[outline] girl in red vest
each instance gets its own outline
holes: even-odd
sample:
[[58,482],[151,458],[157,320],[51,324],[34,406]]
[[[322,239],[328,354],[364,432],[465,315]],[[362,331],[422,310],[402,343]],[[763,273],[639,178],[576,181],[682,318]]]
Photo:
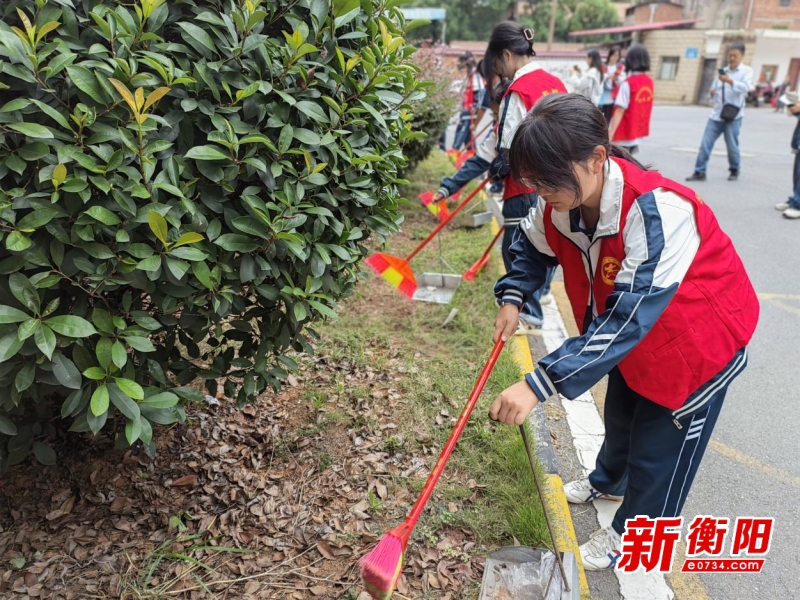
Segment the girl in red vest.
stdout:
[[[500,104],[498,124],[492,141],[495,145],[478,152],[479,156],[472,158],[482,160],[491,176],[504,179],[503,201],[504,237],[502,243],[502,253],[507,270],[511,267],[511,256],[509,252],[513,235],[522,219],[537,202],[536,190],[515,181],[509,176],[508,153],[517,127],[534,104],[542,98],[552,94],[566,93],[566,89],[560,79],[548,73],[533,61],[535,54],[533,47],[534,38],[533,31],[516,22],[507,21],[499,24],[493,30],[483,61],[486,80],[491,81],[497,77],[510,80],[510,84]],[[541,290],[537,289],[522,306],[518,333],[525,334],[541,329],[543,317],[540,301]],[[443,185],[434,198],[435,202],[454,192]],[[544,289],[546,294],[550,279]]]
[[519,425],[536,405],[559,393],[571,400],[586,392],[604,376],[609,375],[604,414],[606,435],[594,469],[587,478],[564,485],[568,501],[581,504],[599,498],[622,501],[611,526],[594,534],[580,549],[584,566],[593,571],[615,566],[627,520],[637,516],[674,517],[680,514],[730,384],[746,365],[746,347],[756,327],[759,309],[756,294],[730,239],[720,228],[712,211],[692,190],[638,164],[623,150],[610,144],[604,116],[588,99],[573,94],[548,97],[537,104],[518,128],[511,147],[512,176],[536,188],[545,205],[530,211],[514,240],[512,269],[495,285],[500,307],[494,339],[514,332],[521,303],[543,285],[548,269],[560,264],[580,335],[566,340],[560,348],[540,360],[537,369],[503,392],[490,407],[491,418]]
[[626,80],[621,84],[614,102],[615,108],[610,127],[610,138],[616,144],[624,147],[631,153],[636,153],[639,145],[649,134],[650,122],[653,103],[653,80],[646,74],[650,67],[650,56],[643,46],[637,45],[630,48],[625,59]]

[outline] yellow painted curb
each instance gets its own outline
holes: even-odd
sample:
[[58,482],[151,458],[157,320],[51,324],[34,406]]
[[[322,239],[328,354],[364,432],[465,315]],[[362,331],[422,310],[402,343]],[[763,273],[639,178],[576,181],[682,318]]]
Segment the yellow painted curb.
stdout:
[[563,552],[571,552],[575,555],[578,566],[579,581],[582,599],[589,600],[591,596],[580,554],[568,504],[563,491],[563,482],[559,475],[551,474],[546,474],[544,494],[549,504],[550,514],[554,519],[553,523],[555,542],[559,550]]
[[[578,546],[577,539],[566,498],[563,491],[563,482],[559,475],[552,474],[545,474],[543,493],[547,502],[550,513],[554,520],[553,525],[556,547],[562,552],[572,552],[576,557],[582,599],[589,600],[591,596],[588,585]],[[514,359],[524,374],[534,371],[534,367],[531,349],[526,336],[515,336],[512,341],[512,350]],[[490,224],[493,236],[497,234],[500,228],[495,217]],[[501,267],[501,272],[505,270]]]

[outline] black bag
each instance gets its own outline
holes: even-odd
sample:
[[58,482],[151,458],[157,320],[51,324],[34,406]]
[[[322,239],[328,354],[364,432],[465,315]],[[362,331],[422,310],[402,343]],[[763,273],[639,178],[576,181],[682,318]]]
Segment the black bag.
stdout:
[[725,103],[725,85],[723,82],[722,87],[722,101],[723,105],[721,110],[720,117],[722,121],[729,122],[735,120],[739,114],[740,108],[733,104]]

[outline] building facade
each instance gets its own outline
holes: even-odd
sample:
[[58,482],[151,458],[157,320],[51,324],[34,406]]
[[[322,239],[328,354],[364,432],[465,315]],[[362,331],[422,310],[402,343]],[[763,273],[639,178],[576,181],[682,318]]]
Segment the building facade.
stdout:
[[800,0],[685,0],[683,4],[683,18],[700,20],[697,27],[711,30],[732,29],[740,29],[750,31],[762,29],[781,29],[795,31],[800,31]]

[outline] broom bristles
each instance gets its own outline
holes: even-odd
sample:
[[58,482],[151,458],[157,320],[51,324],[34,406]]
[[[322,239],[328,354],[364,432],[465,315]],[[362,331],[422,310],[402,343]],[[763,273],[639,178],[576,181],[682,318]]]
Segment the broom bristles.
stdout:
[[388,600],[391,596],[402,571],[403,553],[403,542],[390,531],[383,537],[372,551],[360,560],[360,566],[361,574],[365,589],[375,600]]

